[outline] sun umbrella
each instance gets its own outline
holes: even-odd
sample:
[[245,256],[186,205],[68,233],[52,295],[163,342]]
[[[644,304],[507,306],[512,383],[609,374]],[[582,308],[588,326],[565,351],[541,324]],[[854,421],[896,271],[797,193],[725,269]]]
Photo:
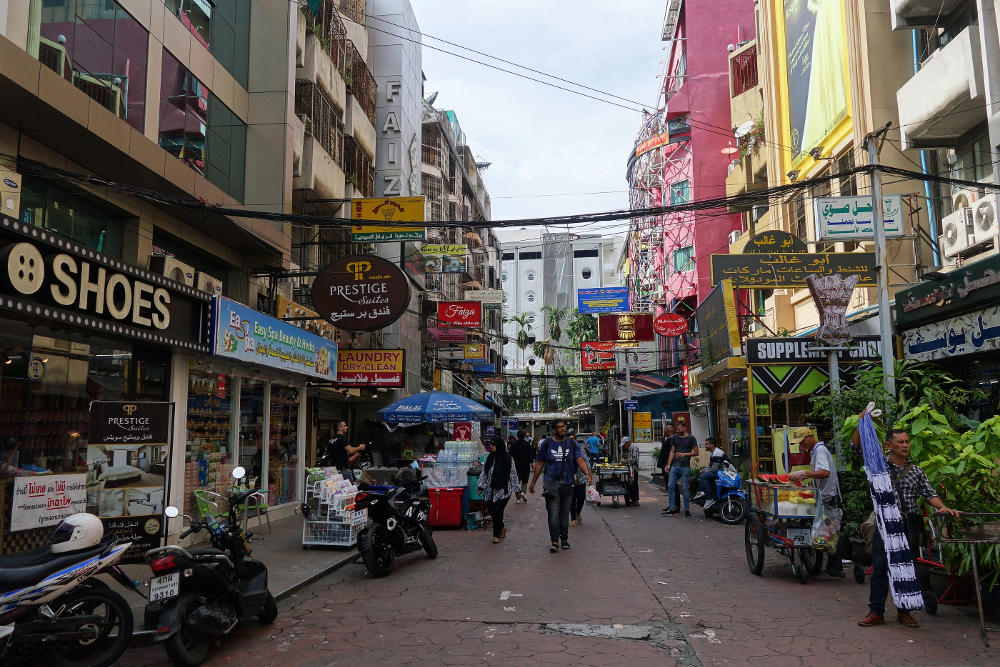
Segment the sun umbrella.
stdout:
[[450,393],[434,391],[415,394],[395,402],[377,411],[376,416],[377,420],[388,423],[407,424],[477,421],[493,421],[494,415],[492,410],[468,398]]

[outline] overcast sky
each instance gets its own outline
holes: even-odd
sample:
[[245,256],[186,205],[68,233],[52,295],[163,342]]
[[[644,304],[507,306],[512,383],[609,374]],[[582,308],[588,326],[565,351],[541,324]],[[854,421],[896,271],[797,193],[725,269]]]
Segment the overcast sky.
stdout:
[[[492,200],[492,219],[510,219],[627,209],[625,166],[641,120],[641,113],[614,106],[552,88],[427,48],[433,45],[512,69],[516,69],[431,39],[431,35],[629,99],[641,101],[651,110],[655,104],[665,44],[660,38],[665,0],[460,0],[411,0],[424,39],[423,60],[426,93],[440,92],[434,106],[455,111],[476,157],[492,163],[484,175]],[[545,197],[531,195],[617,191],[610,194]],[[609,222],[579,231],[606,231]]]

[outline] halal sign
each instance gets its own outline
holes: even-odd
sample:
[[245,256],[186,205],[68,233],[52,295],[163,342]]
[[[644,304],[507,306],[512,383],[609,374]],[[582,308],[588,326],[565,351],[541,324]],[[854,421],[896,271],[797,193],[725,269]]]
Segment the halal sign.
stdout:
[[349,331],[369,331],[382,328],[396,321],[405,311],[410,301],[410,288],[404,273],[393,263],[374,255],[351,255],[340,259],[330,265],[317,276],[313,284],[312,293],[314,307],[325,319],[338,328]]
[[680,335],[687,331],[688,325],[687,319],[681,315],[674,313],[663,313],[655,318],[653,322],[654,331],[658,334],[665,337],[675,337]]

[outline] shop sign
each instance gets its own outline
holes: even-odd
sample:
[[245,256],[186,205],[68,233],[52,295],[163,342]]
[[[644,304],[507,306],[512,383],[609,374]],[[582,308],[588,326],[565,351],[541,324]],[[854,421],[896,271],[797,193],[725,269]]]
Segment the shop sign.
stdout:
[[132,542],[125,559],[142,561],[147,550],[160,546],[164,530],[162,517],[166,487],[166,470],[169,464],[170,439],[173,404],[164,402],[130,402],[96,401],[91,404],[88,436],[86,484],[87,490],[87,510],[102,518],[106,535]]
[[[746,362],[751,365],[768,364],[821,364],[826,362],[829,352],[811,349],[821,344],[807,338],[783,337],[779,338],[748,338],[746,344]],[[882,360],[880,335],[856,336],[846,348],[838,352],[839,363],[859,363],[869,361],[878,361]]]
[[453,438],[457,441],[468,441],[472,440],[472,422],[455,422],[453,429]]
[[741,342],[736,316],[735,301],[732,281],[725,280],[718,284],[698,307],[695,314],[702,356],[702,366],[707,367],[727,357],[740,355],[741,349]]
[[631,399],[623,401],[623,406],[625,410],[630,411],[634,411],[638,409],[638,400],[632,400]]
[[212,353],[218,356],[230,358],[325,380],[337,380],[337,362],[338,344],[271,316],[260,313],[244,305],[224,297],[217,297],[214,316],[215,330]]
[[633,428],[633,442],[648,442],[652,441],[652,413],[648,412],[633,412],[632,420]]
[[471,364],[471,369],[474,373],[491,375],[496,373],[496,369],[495,364],[487,361],[479,361]]
[[466,256],[468,253],[467,245],[461,244],[425,244],[420,249],[420,254],[426,257],[433,256]]
[[598,314],[598,340],[603,341],[615,341],[616,345],[620,347],[634,346],[641,341],[652,341],[656,339],[653,327],[653,313],[623,313],[621,314]]
[[[816,238],[820,241],[865,240],[872,241],[874,236],[873,196],[857,196],[823,197],[814,199],[814,218],[816,226]],[[883,200],[883,217],[886,237],[902,237],[904,232],[902,195],[884,195]]]
[[467,262],[468,258],[464,256],[438,256],[425,258],[423,262],[424,272],[435,274],[439,273],[450,274],[461,274],[467,271]]
[[410,286],[404,273],[394,263],[375,255],[351,255],[336,260],[317,275],[312,286],[313,305],[323,317],[338,328],[349,331],[370,331],[384,328],[399,319],[410,304]]
[[0,168],[0,215],[7,215],[16,220],[20,214],[21,181],[21,175],[12,171]]
[[689,386],[689,369],[687,365],[682,366],[681,377],[681,382],[683,395],[686,397],[690,395]]
[[907,358],[922,361],[926,361],[1000,349],[1000,306],[993,306],[986,309],[965,314],[904,331],[902,336],[904,353]]
[[805,278],[810,275],[822,276],[858,274],[859,279],[858,286],[875,286],[877,282],[877,273],[874,253],[781,253],[741,254],[715,254],[711,256],[713,284],[729,278],[735,288],[756,288],[761,289],[806,287]]
[[662,313],[655,318],[653,322],[654,331],[658,334],[665,337],[676,337],[686,332],[688,327],[688,320],[684,316],[674,313]]
[[484,308],[499,308],[503,306],[504,294],[502,290],[466,290],[463,297],[467,300],[478,301],[482,303]]
[[846,310],[850,303],[852,293],[859,277],[852,275],[845,277],[839,275],[819,277],[811,275],[806,278],[808,288],[818,309],[820,324],[814,338],[834,346],[839,346],[851,338],[846,319]]
[[445,328],[435,326],[434,320],[430,320],[427,327],[428,340],[433,343],[465,343],[468,337],[468,333],[465,329]]
[[635,148],[634,155],[637,158],[645,153],[655,149],[670,144],[670,134],[668,130],[638,143]]
[[[790,394],[809,395],[825,392],[829,385],[829,377],[825,365],[813,364],[799,364],[795,365],[758,365],[750,367],[753,381],[753,394]],[[852,379],[850,373],[842,368],[841,375],[841,381],[848,384]]]
[[49,475],[14,478],[13,495],[11,514],[10,532],[55,526],[72,513],[86,512],[87,497],[86,474],[71,474],[69,475]]
[[223,400],[227,398],[228,394],[228,376],[224,373],[218,373],[216,381],[216,398]]
[[465,360],[465,353],[464,346],[460,347],[451,347],[437,348],[437,358],[441,360]]
[[474,301],[459,301],[455,302],[437,302],[437,318],[439,324],[458,327],[479,328],[482,324],[482,303]]
[[896,323],[903,328],[914,323],[951,316],[965,310],[970,310],[1000,301],[1000,255],[994,255],[984,259],[961,267],[936,280],[928,280],[898,292],[896,296]]
[[347,387],[404,387],[405,351],[401,349],[340,349],[337,354],[337,385]]
[[[634,374],[637,371],[654,371],[659,369],[659,351],[657,341],[643,341],[627,345],[616,344],[616,353],[617,367],[622,368],[628,366]],[[633,380],[637,376],[633,375]]]
[[464,347],[464,360],[485,360],[487,357],[487,346],[484,344],[466,344]]
[[32,354],[27,365],[26,373],[28,380],[35,382],[41,381],[44,377],[46,371],[45,358],[40,355]]
[[108,258],[59,235],[4,217],[0,226],[0,261],[3,265],[0,274],[0,308],[47,321],[189,350],[208,352],[207,321],[212,297],[208,294],[123,262]]
[[578,309],[581,314],[606,313],[613,313],[628,312],[629,304],[629,287],[605,287],[599,288],[578,289]]
[[704,393],[704,388],[701,383],[700,376],[702,370],[702,366],[694,367],[688,366],[686,372],[686,385],[688,389],[688,396],[695,396]]
[[614,350],[615,346],[614,342],[585,341],[581,343],[581,367],[583,371],[612,370],[616,369],[616,363]]
[[[425,218],[425,197],[355,199],[351,201],[353,220],[374,220],[387,223],[398,222],[423,222]],[[352,242],[377,242],[423,240],[427,237],[425,228],[411,225],[400,226],[378,225],[354,225],[352,229]]]
[[755,234],[747,241],[743,252],[749,254],[776,253],[807,253],[808,249],[805,243],[798,237],[782,230],[771,230]]
[[277,305],[277,317],[305,330],[331,340],[337,341],[337,330],[313,309],[306,307],[279,294],[276,299]]

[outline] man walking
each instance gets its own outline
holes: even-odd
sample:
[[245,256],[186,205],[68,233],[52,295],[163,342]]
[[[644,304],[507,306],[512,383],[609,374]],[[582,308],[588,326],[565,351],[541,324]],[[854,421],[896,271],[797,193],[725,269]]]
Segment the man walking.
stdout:
[[691,458],[698,455],[698,447],[696,439],[687,432],[686,422],[683,418],[679,418],[676,423],[675,434],[671,439],[671,445],[664,472],[669,475],[667,489],[669,506],[663,512],[669,517],[677,514],[675,489],[680,482],[680,493],[683,500],[684,517],[690,517],[690,493],[689,482]]
[[596,463],[600,452],[600,440],[596,433],[591,433],[591,435],[587,438],[586,443],[588,449],[589,463],[591,467]]
[[[808,426],[795,428],[792,439],[799,441],[800,451],[810,455],[811,471],[798,470],[790,474],[790,479],[797,481],[804,479],[814,479],[824,506],[839,509],[843,507],[837,471],[832,455],[823,441],[818,441]],[[840,556],[835,552],[827,554],[828,559],[826,572],[829,577],[841,578],[845,576]]]
[[523,431],[518,431],[516,439],[511,448],[511,453],[515,467],[516,472],[521,483],[521,495],[517,498],[516,503],[526,502],[525,493],[527,486],[532,461],[534,457],[533,450],[525,432]]
[[550,539],[550,552],[555,553],[561,548],[565,550],[570,549],[568,537],[570,507],[572,502],[576,469],[579,468],[584,474],[587,484],[591,484],[591,475],[583,449],[576,441],[566,437],[567,426],[565,420],[555,422],[552,436],[543,441],[539,447],[531,482],[528,487],[529,493],[534,494],[537,480],[544,470],[543,490],[546,506]]

